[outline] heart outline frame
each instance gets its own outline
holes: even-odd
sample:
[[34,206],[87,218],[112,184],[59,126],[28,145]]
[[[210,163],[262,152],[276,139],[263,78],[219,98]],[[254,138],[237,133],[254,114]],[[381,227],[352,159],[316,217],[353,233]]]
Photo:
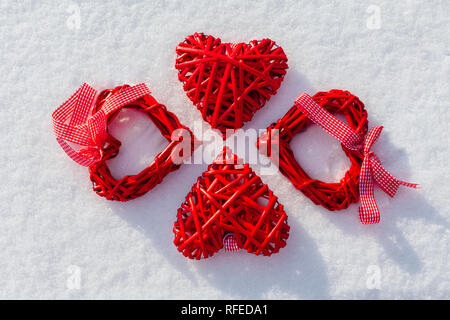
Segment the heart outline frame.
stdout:
[[[100,160],[89,167],[90,179],[93,185],[93,190],[100,196],[104,197],[109,200],[126,201],[134,199],[143,195],[154,188],[158,184],[171,172],[178,169],[182,163],[175,163],[172,158],[172,152],[176,151],[178,147],[182,142],[182,136],[177,140],[172,140],[172,133],[176,130],[187,130],[191,139],[191,145],[190,152],[193,153],[197,144],[197,140],[189,128],[181,124],[176,115],[168,111],[165,106],[157,102],[155,98],[151,95],[147,95],[121,108],[107,117],[108,125],[116,117],[122,108],[133,108],[144,112],[156,126],[166,140],[169,142],[165,149],[156,155],[152,163],[139,173],[132,175],[127,175],[119,179],[115,179],[112,175],[107,165],[106,161],[113,158],[118,154],[121,142],[107,132],[105,142],[101,151],[102,156]],[[104,104],[112,95],[120,93],[124,89],[130,86],[127,85],[118,86],[113,89],[104,89],[97,97],[93,110],[93,114],[102,108]]]
[[[359,179],[363,156],[359,151],[350,150],[341,144],[342,149],[351,162],[351,166],[340,181],[336,183],[327,183],[310,177],[298,163],[289,144],[294,136],[304,131],[311,123],[307,116],[299,110],[294,104],[285,115],[276,122],[271,124],[263,134],[257,139],[257,147],[261,153],[272,159],[278,167],[280,172],[299,190],[314,203],[332,211],[344,209],[359,200]],[[330,113],[343,113],[351,129],[363,137],[368,133],[368,127],[367,112],[364,105],[358,97],[347,91],[334,89],[327,92],[318,92],[312,97],[314,101]],[[278,149],[279,154],[275,159],[270,153],[271,148]],[[272,143],[278,145],[273,148]],[[271,133],[275,131],[276,137]]]

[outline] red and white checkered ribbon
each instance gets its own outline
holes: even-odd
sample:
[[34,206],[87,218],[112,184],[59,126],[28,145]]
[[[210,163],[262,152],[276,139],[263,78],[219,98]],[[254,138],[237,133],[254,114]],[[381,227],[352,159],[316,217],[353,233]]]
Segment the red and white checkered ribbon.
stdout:
[[223,239],[223,243],[225,251],[237,251],[240,249],[238,245],[235,237],[234,234],[230,233],[229,233],[225,235]]
[[[107,121],[107,116],[124,106],[150,93],[145,84],[141,84],[131,87],[126,87],[121,91],[108,97],[100,110],[93,115],[89,116],[98,92],[85,83],[65,102],[57,109],[52,114],[54,132],[58,142],[69,157],[79,164],[85,166],[90,166],[101,159],[102,146],[106,137]],[[84,147],[77,150],[70,143]]]
[[335,117],[319,105],[308,95],[303,93],[294,102],[297,107],[311,120],[337,139],[348,149],[360,152],[365,156],[361,167],[359,185],[360,198],[361,204],[359,208],[359,216],[362,224],[372,224],[379,223],[380,219],[380,213],[374,197],[374,181],[391,197],[394,196],[400,185],[403,185],[412,188],[419,188],[419,185],[402,181],[395,178],[384,168],[376,155],[370,149],[378,138],[383,128],[382,126],[373,127],[369,132],[365,142],[364,138],[355,132],[347,125]]

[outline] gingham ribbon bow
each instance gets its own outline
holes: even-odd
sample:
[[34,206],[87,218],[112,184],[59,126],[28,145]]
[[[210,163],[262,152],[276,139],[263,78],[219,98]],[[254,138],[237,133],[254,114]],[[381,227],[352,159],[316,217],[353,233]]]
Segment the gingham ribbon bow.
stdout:
[[406,182],[394,178],[386,169],[382,167],[381,163],[373,151],[369,151],[378,138],[383,128],[382,126],[373,127],[369,132],[365,141],[363,141],[363,137],[356,133],[347,125],[332,115],[327,111],[316,103],[309,95],[302,93],[295,101],[295,105],[311,120],[337,139],[348,149],[361,152],[364,156],[363,162],[361,167],[359,183],[360,200],[361,204],[358,210],[361,224],[372,224],[379,223],[380,219],[380,213],[374,197],[374,181],[378,184],[385,193],[393,197],[401,184],[411,188],[419,188],[419,185]]
[[[85,82],[71,97],[52,113],[53,125],[54,132],[58,142],[69,157],[82,166],[90,166],[101,159],[102,149],[106,134],[107,125],[106,120],[108,115],[116,111],[122,107],[150,93],[145,84],[139,84],[132,87],[128,87],[117,93],[107,98],[101,109],[97,111],[94,115],[90,115],[97,92]],[[77,150],[70,143],[83,147]]]

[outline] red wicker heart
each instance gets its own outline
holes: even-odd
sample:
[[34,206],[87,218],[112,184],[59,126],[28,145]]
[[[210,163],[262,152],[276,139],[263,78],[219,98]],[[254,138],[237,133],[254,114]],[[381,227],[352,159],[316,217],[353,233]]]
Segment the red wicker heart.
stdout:
[[271,96],[275,94],[284,78],[288,67],[287,58],[282,48],[270,39],[254,40],[247,44],[243,43],[222,43],[220,39],[199,32],[189,36],[176,47],[177,56],[175,67],[179,72],[179,80],[183,82],[187,95],[202,114],[203,119],[225,134],[226,129],[238,129],[246,122],[251,120],[255,112],[264,106]]
[[[191,137],[191,155],[194,150],[196,139],[189,129],[181,124],[175,114],[168,111],[164,105],[158,103],[153,96],[147,95],[124,107],[129,108],[134,108],[143,111],[153,122],[167,140],[168,144],[166,148],[156,156],[149,166],[139,173],[134,175],[128,175],[118,180],[113,177],[107,165],[106,160],[114,158],[118,154],[121,142],[109,134],[107,135],[102,152],[102,159],[89,167],[90,177],[93,184],[93,190],[99,195],[105,197],[109,200],[127,201],[141,196],[152,189],[161,182],[164,177],[171,172],[178,169],[181,164],[174,163],[172,156],[172,152],[176,152],[177,145],[181,143],[181,139],[178,141],[172,141],[171,135],[175,130],[180,129],[188,130]],[[93,114],[102,108],[103,104],[113,95],[128,87],[128,84],[111,89],[104,90],[99,94],[94,107]],[[111,114],[107,117],[108,124],[116,117],[119,111]]]
[[[342,144],[342,149],[350,160],[351,166],[339,183],[328,183],[311,178],[298,163],[289,144],[293,136],[305,130],[311,122],[295,105],[285,114],[285,116],[269,126],[266,131],[258,140],[258,147],[262,153],[269,153],[271,149],[277,150],[277,146],[267,145],[279,143],[279,157],[276,163],[279,167],[280,172],[288,178],[296,188],[302,192],[316,204],[321,205],[331,211],[344,209],[359,199],[359,192],[358,185],[363,156],[360,152],[347,149]],[[339,112],[344,114],[350,127],[364,138],[368,129],[367,112],[362,102],[348,91],[332,90],[328,92],[318,92],[312,97],[315,102],[331,113]],[[271,130],[280,130],[274,131],[277,136],[272,136]],[[276,159],[267,154],[274,160]]]
[[177,211],[177,220],[174,224],[175,239],[174,243],[183,255],[192,259],[198,259],[210,257],[223,248],[223,239],[230,234],[234,236],[239,247],[257,255],[262,254],[268,256],[277,252],[286,245],[290,227],[287,224],[287,216],[282,205],[278,203],[277,197],[273,193],[252,170],[252,169],[228,149],[224,148],[222,153],[199,178],[186,197],[186,200]]

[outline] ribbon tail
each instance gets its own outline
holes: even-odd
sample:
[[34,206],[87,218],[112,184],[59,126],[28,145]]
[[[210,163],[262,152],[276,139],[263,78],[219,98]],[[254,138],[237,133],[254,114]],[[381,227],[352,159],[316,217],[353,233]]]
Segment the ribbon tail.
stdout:
[[411,183],[399,180],[397,180],[399,184],[410,188],[417,189],[421,189],[421,186],[418,184]]
[[380,160],[373,153],[370,158],[372,172],[375,180],[382,190],[386,193],[391,197],[394,197],[400,185],[402,185],[410,188],[419,189],[420,187],[419,185],[399,180],[392,176],[381,164]]
[[372,175],[372,171],[370,167],[370,160],[366,157],[363,162],[361,170],[359,185],[360,197],[360,201],[361,205],[358,209],[361,224],[375,224],[379,223],[380,219],[380,213],[374,197],[374,179]]
[[[361,224],[378,224],[380,221],[380,213],[375,200],[374,196],[372,195],[371,197],[367,196],[361,196],[361,204],[358,210],[359,215]],[[368,209],[367,205],[370,203],[371,205],[371,209]]]

